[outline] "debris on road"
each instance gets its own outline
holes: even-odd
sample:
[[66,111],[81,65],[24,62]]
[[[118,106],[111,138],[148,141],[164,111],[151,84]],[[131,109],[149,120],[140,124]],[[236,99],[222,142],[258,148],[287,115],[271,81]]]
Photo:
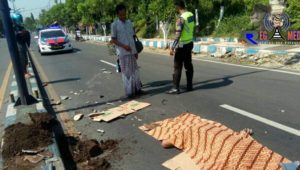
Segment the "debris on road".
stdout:
[[[119,141],[115,140],[112,140],[100,141],[100,143],[96,140],[95,139],[89,140],[83,140],[85,141],[77,140],[75,138],[76,143],[70,142],[69,142],[72,155],[73,158],[76,163],[79,170],[94,169],[98,169],[105,170],[110,169],[111,165],[107,159],[110,158],[114,158],[109,155],[114,155],[118,150]],[[70,139],[73,140],[75,139]]]
[[38,154],[38,153],[43,151],[45,149],[35,150],[28,150],[22,149],[22,153],[29,154]]
[[[289,163],[290,160],[264,146],[249,135],[250,129],[247,129],[247,132],[243,130],[237,133],[233,130],[220,123],[205,119],[203,119],[196,115],[189,113],[184,113],[176,117],[156,122],[157,127],[141,127],[141,129],[146,129],[145,133],[146,133],[158,140],[162,141],[162,146],[166,148],[175,147],[184,151],[193,161],[198,168],[203,169],[216,169],[220,165],[226,165],[226,169],[245,169],[246,164],[248,165],[252,165],[251,169],[258,169],[264,164],[266,169],[277,169],[281,163]],[[272,160],[272,164],[268,163],[270,159],[270,155],[277,158],[276,160]],[[206,161],[198,161],[198,158],[203,158],[207,156]],[[261,159],[252,159],[258,157]],[[232,161],[236,159],[240,161]],[[221,157],[218,155],[224,155]],[[200,150],[199,148],[204,148]],[[208,135],[201,135],[206,134]]]
[[97,129],[97,132],[101,133],[102,136],[105,132],[105,131],[101,129]]
[[45,150],[37,154],[44,157],[45,158],[51,158],[55,155],[53,153],[48,150]]
[[26,155],[23,160],[26,161],[28,161],[34,164],[36,164],[43,160],[45,158],[43,156],[37,155]]
[[285,113],[285,109],[284,111],[282,108],[281,113]]
[[76,121],[78,121],[83,118],[84,115],[82,114],[76,114],[73,119]]
[[[124,104],[114,108],[112,108],[102,112],[100,112],[104,114],[98,116],[92,117],[92,120],[95,121],[102,121],[108,122],[115,119],[119,117],[128,115],[138,111],[151,105],[149,103],[145,103],[136,101],[131,101]],[[138,119],[137,117],[136,119]]]
[[53,157],[49,159],[46,159],[45,163],[47,164],[55,162],[59,161],[58,160],[58,158],[57,157]]
[[112,72],[110,71],[103,71],[104,74],[112,74]]
[[160,102],[164,105],[166,105],[167,100],[165,99],[164,99]]
[[105,113],[101,113],[97,112],[99,113],[91,113],[87,116],[92,119],[93,119],[93,118],[104,114]]
[[68,100],[70,98],[67,96],[60,96],[60,99],[63,100]]
[[114,103],[108,102],[105,104],[110,105],[114,105]]
[[59,100],[55,102],[55,105],[61,105],[62,104],[60,100]]
[[79,93],[75,92],[74,91],[74,95],[79,95]]
[[107,70],[104,68],[100,70],[105,71]]

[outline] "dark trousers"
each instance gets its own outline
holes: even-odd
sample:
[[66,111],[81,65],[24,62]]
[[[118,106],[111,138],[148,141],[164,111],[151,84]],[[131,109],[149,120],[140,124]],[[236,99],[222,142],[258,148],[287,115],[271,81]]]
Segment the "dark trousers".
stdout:
[[184,64],[184,66],[186,71],[187,84],[187,88],[190,89],[192,88],[193,75],[194,71],[192,61],[192,56],[193,42],[190,43],[185,45],[181,48],[177,48],[175,53],[174,62],[174,71],[173,78],[174,88],[179,89],[180,82],[182,69]]

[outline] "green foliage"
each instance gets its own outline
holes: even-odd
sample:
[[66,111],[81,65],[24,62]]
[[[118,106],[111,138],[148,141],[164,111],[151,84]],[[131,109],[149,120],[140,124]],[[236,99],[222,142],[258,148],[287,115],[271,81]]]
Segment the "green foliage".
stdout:
[[288,6],[286,10],[286,11],[290,17],[291,25],[292,23],[291,29],[298,30],[300,30],[300,5],[299,0],[288,0],[287,2],[287,6]]
[[[153,37],[158,35],[161,33],[156,30],[156,16],[159,21],[170,21],[172,25],[170,33],[172,35],[174,28],[176,18],[176,14],[173,0],[66,0],[66,2],[62,4],[57,4],[47,11],[42,10],[40,15],[39,22],[45,25],[51,24],[52,22],[57,21],[66,27],[73,28],[78,25],[89,26],[99,23],[104,23],[108,26],[116,17],[115,10],[115,6],[120,3],[124,3],[127,7],[128,11],[128,16],[133,22],[137,31],[139,36],[146,37]],[[241,30],[254,29],[250,24],[250,17],[256,4],[268,5],[269,0],[185,0],[188,10],[194,12],[197,8],[199,12],[199,31],[196,35],[206,36],[210,35],[223,36],[227,36],[240,35]],[[299,0],[287,0],[288,7],[286,11],[290,15],[293,29],[300,29],[300,5]],[[216,30],[217,20],[219,19],[220,11],[220,6],[224,6],[225,10],[223,19],[221,21],[220,26]]]
[[250,18],[248,16],[244,15],[235,15],[237,16],[232,16],[224,18],[224,19],[220,24],[219,26],[213,33],[214,36],[225,37],[238,37],[242,34],[240,33],[247,30],[251,30]]
[[35,20],[32,19],[32,17],[26,17],[24,23],[24,24],[26,28],[27,29],[33,31],[36,29],[36,24]]

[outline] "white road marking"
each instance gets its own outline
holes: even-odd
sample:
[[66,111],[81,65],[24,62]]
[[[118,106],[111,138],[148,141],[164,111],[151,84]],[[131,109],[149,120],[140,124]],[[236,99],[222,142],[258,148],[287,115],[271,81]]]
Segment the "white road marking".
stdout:
[[106,64],[107,64],[111,66],[116,67],[116,65],[112,63],[102,60],[99,61]]
[[10,104],[9,104],[7,108],[6,117],[15,116],[16,116],[17,111],[14,107],[14,103]]
[[44,108],[43,104],[44,103],[40,101],[40,102],[36,104],[37,111],[40,113],[45,113],[48,111]]
[[300,136],[300,130],[295,129],[284,125],[268,119],[262,117],[237,108],[231,106],[226,104],[221,105],[219,106],[221,107],[234,112],[250,118],[273,127],[287,132],[293,134],[297,136]]
[[261,67],[248,66],[235,64],[227,63],[216,61],[207,60],[203,59],[194,58],[193,60],[195,60],[207,62],[220,64],[233,66],[240,67],[249,68],[253,69],[262,70],[274,72],[289,74],[300,76],[300,73],[288,71],[276,69],[261,68]]

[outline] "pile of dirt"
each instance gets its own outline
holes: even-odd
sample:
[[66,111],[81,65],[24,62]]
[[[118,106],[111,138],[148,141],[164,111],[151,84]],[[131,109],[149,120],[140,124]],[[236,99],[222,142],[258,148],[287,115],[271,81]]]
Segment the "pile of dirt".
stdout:
[[46,147],[52,143],[52,131],[51,124],[53,121],[53,119],[49,114],[45,113],[37,113],[29,115],[34,123],[29,125],[21,123],[18,123],[10,126],[5,129],[4,140],[4,145],[2,154],[4,159],[8,159],[21,154],[22,149],[28,150],[29,149],[37,149],[41,148]]
[[110,168],[111,166],[106,157],[110,154],[106,151],[111,151],[117,149],[118,147],[119,141],[115,140],[108,140],[102,141],[101,139],[100,143],[96,140],[94,139],[81,141],[72,139],[72,141],[69,140],[70,150],[71,148],[73,159],[77,164],[77,168],[80,170],[80,169],[85,170],[105,170]]
[[119,143],[119,142],[120,141],[109,139],[104,141],[102,140],[100,141],[100,145],[101,149],[105,151],[106,150],[112,150],[117,148]]
[[73,155],[74,161],[79,162],[83,162],[89,160],[93,157],[96,157],[103,153],[103,151],[100,146],[98,142],[99,141],[93,140],[87,140],[85,141],[79,141],[77,145],[76,144],[75,152],[74,150]]
[[4,143],[2,150],[2,154],[4,161],[4,169],[7,170],[16,170],[14,169],[31,170],[36,169],[38,166],[40,169],[40,163],[34,164],[24,160],[25,155],[21,150],[39,150],[48,146],[53,143],[52,138],[53,138],[52,131],[52,125],[55,121],[51,115],[47,113],[35,113],[29,115],[33,123],[29,124],[17,123],[6,128],[5,133],[3,137]]

